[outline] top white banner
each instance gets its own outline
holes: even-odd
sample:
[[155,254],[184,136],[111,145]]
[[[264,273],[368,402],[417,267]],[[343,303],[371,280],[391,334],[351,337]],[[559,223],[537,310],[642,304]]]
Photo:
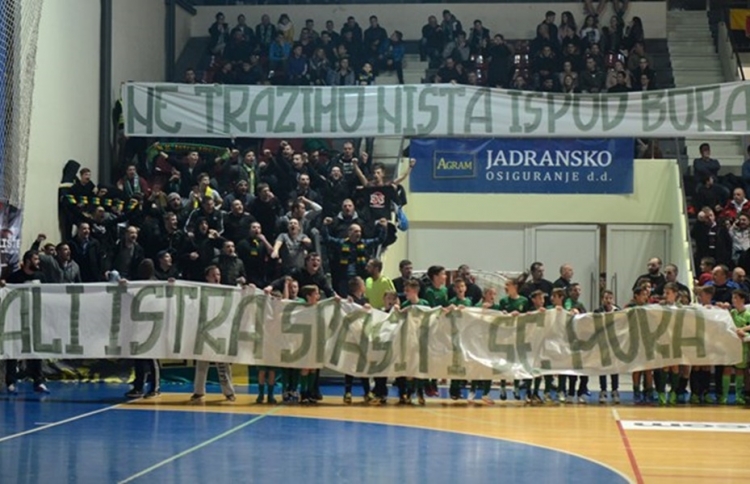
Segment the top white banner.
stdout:
[[131,136],[202,138],[252,137],[283,138],[321,136],[332,138],[391,136],[514,137],[680,137],[702,134],[750,135],[750,83],[736,83],[642,92],[603,94],[556,94],[483,88],[459,85],[420,85],[336,87],[215,85],[211,84],[129,83],[122,88],[126,135]]

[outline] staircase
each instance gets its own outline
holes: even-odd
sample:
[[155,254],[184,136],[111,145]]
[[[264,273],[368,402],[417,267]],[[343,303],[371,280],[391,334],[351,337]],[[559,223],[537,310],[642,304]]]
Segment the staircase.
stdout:
[[[676,87],[716,84],[725,82],[721,66],[710,30],[708,17],[705,11],[669,11],[667,20],[669,48],[674,79]],[[700,144],[706,142],[710,144],[712,157],[718,159],[727,171],[738,172],[744,160],[744,147],[740,138],[714,135],[686,137],[687,154],[690,161],[700,156],[699,151]]]

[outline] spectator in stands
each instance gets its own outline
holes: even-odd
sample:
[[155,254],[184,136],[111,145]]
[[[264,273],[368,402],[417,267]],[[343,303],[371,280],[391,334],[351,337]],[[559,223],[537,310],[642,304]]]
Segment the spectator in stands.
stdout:
[[[338,45],[340,41],[340,34],[336,31],[334,27],[334,23],[332,20],[326,21],[326,30],[322,31],[328,33],[331,41],[334,45]],[[321,35],[322,37],[322,32]]]
[[202,221],[206,222],[209,230],[216,231],[217,235],[223,234],[224,228],[224,217],[223,212],[216,208],[215,199],[209,195],[204,195],[201,202],[200,206],[192,211],[186,222],[185,231],[190,235],[196,233],[197,225]]
[[[565,44],[564,52],[562,57],[563,67],[563,71],[569,74],[581,72],[585,66],[584,61],[579,51],[578,44],[572,42]],[[564,63],[570,63],[570,73],[565,68]],[[573,78],[578,80],[577,74]]]
[[569,94],[574,93],[580,93],[580,90],[577,85],[576,82],[572,76],[565,74],[562,81],[561,92]]
[[385,29],[379,25],[377,16],[373,15],[369,19],[370,26],[365,30],[363,35],[364,47],[366,54],[366,59],[371,59],[376,58],[381,49],[381,44],[385,42],[388,38],[388,35]]
[[562,43],[564,35],[563,30],[570,30],[575,33],[579,32],[578,31],[577,23],[576,23],[574,15],[569,11],[564,11],[561,15],[561,20],[560,25],[558,31],[558,35]]
[[244,14],[240,14],[237,18],[237,25],[231,30],[236,31],[241,31],[243,38],[253,46],[257,46],[257,40],[254,32],[252,28],[246,24],[246,18]]
[[750,215],[746,213],[740,213],[732,225],[729,229],[729,234],[732,240],[732,260],[736,265],[739,260],[740,256],[750,248]]
[[619,53],[623,48],[622,44],[624,27],[621,19],[614,14],[610,19],[609,27],[602,28],[601,43],[604,51],[610,53]]
[[[705,185],[708,176],[712,176],[712,182],[717,188],[715,189],[723,191],[723,196],[720,202],[722,206],[725,200],[730,196],[730,189],[719,181],[719,172],[721,165],[719,161],[711,157],[711,148],[709,143],[702,143],[699,147],[700,157],[693,160],[693,176],[696,181]],[[713,207],[716,205],[708,205]],[[719,212],[721,208],[716,211]]]
[[236,243],[246,237],[249,232],[250,226],[255,220],[250,214],[245,212],[245,208],[241,200],[235,199],[229,204],[230,210],[224,217],[224,228],[223,237]]
[[[39,252],[39,268],[44,276],[44,280],[49,283],[82,283],[81,277],[80,268],[76,262],[71,257],[71,252],[67,243],[61,243],[56,246],[53,254],[48,254],[45,252]],[[39,247],[46,239],[46,234],[39,234],[37,238],[31,247],[31,251],[38,251]]]
[[639,67],[641,58],[645,58],[649,66],[653,65],[653,60],[651,56],[645,52],[645,45],[642,41],[640,42],[636,42],[632,49],[629,51],[627,63],[627,69],[632,72],[636,71]]
[[544,46],[549,46],[554,50],[559,51],[559,46],[557,38],[550,37],[549,26],[545,21],[537,26],[537,34],[530,44],[530,55],[533,57],[539,54],[542,50]]
[[237,74],[235,79],[238,84],[247,85],[259,85],[265,83],[266,79],[266,75],[260,63],[260,59],[257,53],[252,53],[248,59],[241,63],[241,68]]
[[658,257],[652,257],[647,264],[647,273],[643,274],[637,278],[633,286],[633,291],[640,285],[639,282],[644,279],[649,281],[652,289],[666,283],[666,279],[664,275],[661,271],[662,265],[662,260]]
[[572,278],[574,274],[574,270],[572,264],[562,264],[559,270],[560,276],[553,284],[553,288],[562,288],[566,290],[566,293],[572,282]]
[[702,174],[703,178],[703,182],[696,190],[694,197],[694,202],[697,207],[709,207],[717,213],[721,213],[723,207],[727,198],[727,190],[716,184],[714,176],[709,174]]
[[442,11],[443,20],[441,24],[441,28],[443,36],[443,41],[444,45],[455,41],[459,32],[464,32],[461,23],[448,9]]
[[[655,88],[656,82],[656,72],[651,68],[647,58],[644,57],[639,60],[639,66],[631,73],[635,82],[634,88],[637,90],[650,90]],[[648,80],[644,82],[643,76],[648,77]]]
[[291,44],[286,39],[286,35],[282,32],[277,33],[275,42],[269,47],[269,66],[272,71],[284,71],[286,64],[291,52]]
[[305,22],[305,30],[306,28],[308,33],[310,37],[310,38],[314,43],[318,42],[320,37],[319,33],[315,30],[314,25],[314,20],[312,19],[307,19]]
[[363,40],[363,33],[361,28],[354,17],[350,15],[347,19],[347,21],[341,30],[341,41],[347,37],[345,32],[351,32],[350,41],[357,45],[361,45]]
[[422,27],[422,36],[420,42],[420,61],[429,60],[429,68],[435,68],[439,66],[440,60],[444,45],[442,29],[438,23],[436,17],[432,15],[428,17],[428,23]]
[[227,61],[235,64],[239,64],[243,61],[248,59],[254,47],[245,38],[241,30],[236,29],[232,31],[231,41],[226,46],[224,50],[224,57]]
[[312,240],[302,231],[300,223],[296,218],[289,218],[287,225],[287,231],[278,235],[270,255],[270,259],[276,259],[280,260],[282,274],[287,275],[296,269],[302,269],[308,251],[312,249],[313,245]]
[[403,60],[405,53],[405,49],[402,42],[403,34],[398,30],[393,32],[389,38],[384,40],[380,46],[379,57],[380,65],[380,69],[384,71],[395,71],[399,84],[404,84],[403,69]]
[[146,180],[138,175],[136,167],[134,164],[129,164],[126,168],[125,176],[117,182],[117,188],[123,192],[128,198],[136,194],[140,194],[146,196],[150,194],[149,186]]
[[256,197],[250,208],[250,212],[261,225],[262,231],[270,240],[275,240],[277,234],[276,221],[282,210],[280,202],[273,193],[267,183],[259,183],[256,192]]
[[335,70],[330,70],[328,74],[327,85],[332,86],[352,86],[356,84],[355,73],[350,69],[349,62],[349,58],[345,57],[340,60],[338,68]]
[[249,283],[253,284],[257,287],[265,287],[268,280],[267,256],[273,249],[261,230],[261,225],[257,221],[250,224],[249,237],[243,237],[237,244],[236,249],[238,256],[243,262],[247,277]]
[[466,39],[466,34],[463,32],[457,32],[455,41],[447,43],[443,53],[444,58],[452,57],[456,62],[457,64],[461,64],[465,67],[467,67],[471,58],[471,49]]
[[315,50],[317,47],[317,41],[314,41],[307,28],[303,28],[300,34],[300,39],[298,43],[302,48],[303,53],[305,57],[309,59],[313,55]]
[[[612,93],[625,93],[630,91],[628,84],[628,79],[626,71],[618,71],[614,69],[611,69],[608,74],[607,81],[607,92]],[[614,81],[612,84],[612,79]]]
[[473,22],[473,27],[469,35],[469,44],[471,49],[471,53],[475,55],[479,54],[490,41],[490,30],[484,27],[481,20],[478,19]]
[[[328,71],[332,68],[324,47],[318,47],[309,62],[310,79],[314,85],[325,85],[327,81],[327,77]],[[325,32],[322,37],[329,38]],[[327,39],[326,42],[330,42]]]
[[714,287],[714,292],[713,303],[722,307],[723,304],[726,309],[731,302],[732,292],[740,287],[728,277],[730,276],[728,266],[721,264],[715,267],[712,272],[713,279],[706,284]]
[[138,242],[138,230],[135,226],[129,225],[118,242],[113,255],[111,266],[105,273],[105,279],[111,279],[112,274],[116,272],[121,279],[137,278],[138,267],[145,258],[145,253],[143,247]]
[[349,66],[356,70],[363,61],[362,41],[358,41],[354,38],[355,32],[354,30],[346,30],[342,36],[340,47],[345,47],[347,56],[349,60]]
[[277,34],[279,33],[283,35],[286,42],[290,45],[294,43],[295,39],[295,32],[294,25],[289,16],[289,15],[284,13],[280,15],[276,26]]
[[720,217],[726,219],[735,220],[739,214],[743,212],[750,213],[750,201],[745,198],[745,191],[741,188],[735,188],[733,191],[732,198],[727,201],[726,205],[721,212]]
[[256,25],[255,33],[259,46],[260,52],[268,52],[271,45],[276,40],[276,27],[271,23],[269,15],[263,13],[260,23]]
[[292,52],[287,62],[287,81],[289,85],[295,85],[293,86],[310,84],[308,72],[308,58],[303,53],[303,48],[301,44],[296,44],[292,50]]
[[743,163],[741,170],[741,178],[746,194],[750,186],[750,145],[748,145],[746,151],[748,157]]
[[545,45],[535,59],[532,65],[534,76],[534,82],[537,87],[541,86],[543,81],[551,78],[559,69],[558,60],[550,45]]
[[736,267],[732,272],[732,281],[739,286],[740,289],[746,292],[750,291],[750,284],[746,277],[746,271],[741,267]]
[[225,20],[225,16],[222,12],[218,12],[215,17],[215,22],[210,26],[209,31],[210,36],[209,51],[213,54],[221,56],[228,41],[229,31],[229,27]]
[[76,197],[91,197],[97,195],[97,189],[95,184],[91,180],[91,170],[85,167],[80,170],[79,175],[74,181],[69,193]]
[[526,297],[535,291],[540,290],[545,294],[545,300],[549,303],[549,298],[553,288],[553,284],[544,278],[544,265],[540,262],[534,262],[530,267],[529,273],[532,279],[524,284],[520,289],[520,293]]
[[645,34],[641,18],[637,16],[635,16],[628,27],[623,40],[623,47],[627,50],[634,48],[638,43],[643,44],[645,40]]
[[571,63],[568,59],[562,63],[562,70],[559,74],[559,83],[564,86],[566,77],[570,77],[572,82],[571,81],[572,88],[577,87],[578,73],[574,71]]
[[214,74],[213,81],[217,84],[234,84],[235,78],[233,70],[233,65],[229,62],[225,62],[222,66],[220,70]]
[[183,83],[188,84],[197,84],[202,83],[201,81],[197,79],[195,70],[191,67],[190,67],[186,69],[184,74]]
[[550,10],[545,13],[545,17],[540,25],[546,25],[546,29],[549,35],[549,38],[554,40],[555,43],[557,43],[559,38],[559,32],[557,27],[555,23],[556,17],[556,13]]
[[581,75],[579,79],[579,86],[582,92],[591,93],[599,93],[604,89],[606,78],[605,74],[599,69],[594,59],[590,57],[586,59],[586,70]]
[[505,41],[504,37],[500,34],[496,34],[493,38],[487,52],[489,57],[488,62],[488,70],[487,74],[489,86],[507,88],[510,78],[510,71],[511,59],[513,54],[510,48]]
[[457,70],[455,61],[451,56],[445,60],[444,66],[439,69],[436,75],[435,80],[436,83],[460,83],[462,78],[461,73]]
[[590,45],[595,44],[601,42],[601,33],[598,27],[597,22],[597,18],[591,15],[588,15],[585,20],[584,25],[581,30],[580,36],[585,45]]
[[342,294],[348,294],[348,283],[351,278],[367,276],[367,263],[374,255],[377,247],[385,242],[387,222],[384,218],[378,222],[378,229],[374,238],[363,238],[362,229],[357,223],[349,226],[346,238],[331,237],[329,233],[329,226],[333,223],[333,219],[329,217],[323,220],[322,240],[336,252],[331,259],[331,275],[335,292]]

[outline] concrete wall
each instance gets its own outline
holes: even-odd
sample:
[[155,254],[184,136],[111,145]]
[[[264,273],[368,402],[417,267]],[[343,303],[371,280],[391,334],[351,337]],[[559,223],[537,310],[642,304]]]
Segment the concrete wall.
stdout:
[[[368,4],[348,5],[344,4],[326,5],[279,5],[207,6],[197,7],[198,14],[192,20],[192,37],[205,37],[217,11],[223,11],[231,27],[235,24],[237,16],[241,13],[245,14],[250,25],[256,25],[264,12],[270,15],[272,22],[276,22],[282,13],[289,14],[296,27],[297,34],[308,18],[314,19],[317,30],[324,29],[326,20],[333,20],[337,29],[341,28],[348,16],[354,16],[363,29],[367,27],[369,15],[377,15],[380,23],[387,31],[400,30],[408,41],[421,38],[421,29],[430,14],[439,18],[443,9],[450,9],[468,30],[475,19],[482,19],[485,26],[493,33],[501,33],[508,39],[529,39],[534,37],[536,26],[542,21],[547,10],[552,10],[558,13],[557,22],[563,10],[573,12],[579,26],[583,23],[584,17],[581,2],[559,3],[537,3],[495,4],[489,3],[443,4]],[[666,38],[666,2],[631,2],[627,18],[641,16],[647,38]],[[607,23],[611,13],[609,9],[602,17]]]
[[63,166],[68,159],[74,159],[91,168],[96,179],[98,154],[99,114],[99,74],[100,12],[99,3],[88,0],[45,1],[40,22],[30,135],[24,221],[22,236],[22,251],[30,245],[38,233],[45,231],[55,243],[57,231],[57,192]]
[[[178,6],[176,9],[175,28],[175,44],[176,48],[175,59],[179,59],[182,52],[191,37],[192,20],[193,15]],[[181,72],[176,74],[181,75]]]
[[138,81],[165,81],[165,27],[166,3],[162,0],[113,0],[112,62],[112,98],[113,102],[118,98],[121,83],[129,80]]

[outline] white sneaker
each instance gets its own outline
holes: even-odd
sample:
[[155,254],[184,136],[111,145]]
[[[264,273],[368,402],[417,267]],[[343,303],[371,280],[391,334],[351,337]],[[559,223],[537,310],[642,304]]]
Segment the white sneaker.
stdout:
[[611,397],[614,404],[620,404],[620,399],[619,392],[615,390],[611,392]]
[[566,397],[564,393],[560,393],[558,396],[558,399],[560,403],[566,403]]
[[553,401],[552,396],[550,392],[544,392],[544,402],[546,403],[550,403]]
[[607,402],[606,392],[600,392],[598,400],[599,404],[606,404]]
[[474,403],[474,402],[476,398],[476,394],[474,391],[470,391],[468,394],[468,398],[467,399],[469,403]]
[[44,383],[42,383],[40,384],[35,386],[34,390],[38,393],[50,393],[49,389],[48,389]]
[[580,404],[587,404],[588,402],[585,396],[580,396],[577,398],[577,402]]
[[18,394],[17,389],[15,384],[9,384],[7,387],[7,392],[10,394]]

